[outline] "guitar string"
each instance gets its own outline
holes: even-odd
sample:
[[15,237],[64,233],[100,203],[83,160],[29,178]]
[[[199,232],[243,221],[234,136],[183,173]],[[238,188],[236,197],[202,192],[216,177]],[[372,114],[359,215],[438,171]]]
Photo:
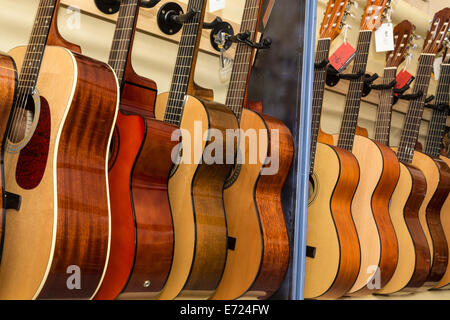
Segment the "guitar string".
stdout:
[[[242,110],[244,106],[245,98],[254,50],[246,45],[247,44],[237,43],[236,51],[226,101],[226,106],[232,110],[240,122]],[[240,32],[250,31],[249,39],[256,40],[257,22],[260,10],[261,0],[247,0],[244,10]]]
[[420,98],[410,101],[400,142],[397,154],[397,156],[401,162],[411,163],[414,154],[414,150],[417,140],[420,127],[420,122],[422,118],[424,102],[428,87],[435,55],[433,54],[424,54],[423,52],[419,58],[419,64],[417,74],[417,78],[414,86],[413,93],[416,93],[420,91],[424,94]]

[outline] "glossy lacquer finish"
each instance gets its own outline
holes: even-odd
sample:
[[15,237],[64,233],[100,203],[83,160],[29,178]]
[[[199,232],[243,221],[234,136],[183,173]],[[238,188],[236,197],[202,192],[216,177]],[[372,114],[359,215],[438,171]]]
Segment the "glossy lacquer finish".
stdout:
[[[108,65],[71,53],[65,49],[57,47],[47,47],[42,63],[36,89],[41,95],[41,101],[47,102],[50,115],[38,115],[40,120],[45,118],[50,120],[50,141],[45,171],[41,180],[35,188],[27,190],[20,187],[15,180],[22,173],[16,171],[19,154],[8,151],[6,161],[8,176],[6,189],[23,196],[20,211],[8,210],[8,221],[5,234],[4,260],[0,267],[0,298],[5,299],[65,299],[87,299],[93,296],[102,280],[108,258],[110,234],[110,219],[106,163],[110,138],[117,111],[118,87],[116,77]],[[10,51],[19,67],[22,63],[26,48],[18,48]],[[80,279],[81,287],[75,288],[67,284],[74,284],[76,276]]]
[[[193,299],[206,299],[212,296],[222,276],[227,254],[227,229],[222,195],[223,185],[231,169],[231,165],[199,162],[210,142],[183,144],[183,155],[189,154],[191,161],[179,163],[169,181],[169,198],[174,224],[175,236],[174,257],[170,274],[159,299],[172,299],[176,298]],[[185,136],[183,143],[193,142],[195,137],[199,137],[199,129],[202,135],[209,129],[218,129],[224,137],[222,155],[226,154],[227,137],[226,129],[236,130],[238,126],[236,116],[224,106],[211,102],[201,101],[191,96],[187,96],[180,128],[188,131],[192,140]],[[163,119],[167,103],[168,94],[160,94],[155,107],[155,115],[157,119]]]
[[[109,252],[110,238],[110,217],[108,191],[105,168],[106,158],[110,140],[110,134],[114,124],[117,111],[118,88],[116,79],[111,69],[107,65],[74,53],[77,65],[77,88],[61,134],[57,159],[58,220],[56,240],[52,262],[46,282],[39,295],[38,299],[61,298],[91,298],[97,289],[103,278]],[[83,287],[77,291],[67,289],[67,269],[68,265],[77,265],[81,271]]]
[[[13,103],[17,82],[17,75],[15,63],[11,57],[0,53],[0,133],[2,148],[4,143],[3,141],[8,122],[9,116]],[[0,197],[0,262],[1,260],[3,246],[5,219],[5,210],[3,204],[3,197]],[[1,167],[0,177],[1,187],[4,188],[3,157],[1,160],[2,169]]]

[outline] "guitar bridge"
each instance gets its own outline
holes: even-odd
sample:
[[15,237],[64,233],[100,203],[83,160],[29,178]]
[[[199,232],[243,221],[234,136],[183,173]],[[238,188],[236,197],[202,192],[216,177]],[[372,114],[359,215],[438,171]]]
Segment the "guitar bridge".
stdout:
[[17,211],[19,211],[21,204],[21,196],[16,194],[5,191],[3,193],[3,207],[6,209],[13,209]]

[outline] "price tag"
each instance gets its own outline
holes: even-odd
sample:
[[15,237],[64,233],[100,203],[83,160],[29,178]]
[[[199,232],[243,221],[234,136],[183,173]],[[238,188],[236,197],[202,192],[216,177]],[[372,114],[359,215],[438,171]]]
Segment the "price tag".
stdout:
[[443,57],[437,57],[439,58],[435,58],[433,65],[433,69],[434,79],[437,80],[439,79],[441,69],[441,65],[443,60]]
[[376,52],[394,51],[394,47],[393,28],[392,23],[383,23],[375,32],[375,36]]
[[407,85],[410,85],[415,78],[405,69],[403,69],[397,74],[396,79],[396,83],[395,87],[396,89],[400,89]]
[[209,11],[212,12],[220,10],[225,8],[226,6],[226,0],[209,0]]
[[342,72],[350,63],[354,58],[356,55],[356,50],[347,42],[345,42],[330,56],[329,61],[332,67],[336,69],[338,72]]

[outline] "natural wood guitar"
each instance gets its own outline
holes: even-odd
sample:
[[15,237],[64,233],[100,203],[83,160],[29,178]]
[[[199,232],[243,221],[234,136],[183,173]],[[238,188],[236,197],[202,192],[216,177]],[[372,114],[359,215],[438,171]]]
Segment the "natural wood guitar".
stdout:
[[441,155],[442,140],[445,130],[445,125],[449,110],[450,94],[450,50],[448,47],[443,56],[443,61],[440,67],[441,69],[433,107],[432,116],[429,126],[425,149],[425,153],[433,158],[436,164],[439,168],[439,184],[438,189],[428,205],[426,215],[428,224],[433,241],[433,263],[429,278],[429,284],[432,285],[435,281],[434,288],[440,288],[444,287],[450,283],[450,266],[448,262],[448,249],[450,246],[450,201],[449,192],[450,186],[448,180],[450,160],[446,157]]
[[[235,61],[229,86],[226,104],[238,118],[241,131],[239,150],[242,160],[236,164],[234,170],[225,184],[223,194],[230,243],[227,260],[223,276],[212,299],[220,300],[243,299],[265,299],[271,296],[279,287],[284,277],[289,264],[290,248],[281,200],[281,192],[292,162],[293,150],[292,137],[288,129],[281,121],[254,111],[263,108],[245,102],[247,87],[255,51],[245,44],[239,43],[236,48]],[[261,10],[262,0],[246,0],[240,32],[252,32],[249,38],[255,42]],[[272,174],[264,174],[264,165],[271,155],[278,158],[267,166],[279,165]],[[276,140],[271,134],[277,132]],[[254,161],[255,155],[264,155],[264,157],[259,156]]]
[[326,299],[341,297],[350,289],[356,278],[360,265],[360,249],[357,235],[351,212],[351,204],[359,179],[359,167],[356,158],[348,151],[323,143],[317,142],[320,134],[320,122],[323,99],[327,61],[329,53],[330,42],[338,36],[342,27],[341,21],[347,6],[347,1],[341,1],[329,0],[327,8],[321,26],[315,61],[312,114],[312,129],[309,202],[307,220],[307,253],[305,265],[305,289],[304,294],[307,299],[315,298]]
[[[212,145],[210,129],[216,129],[223,137],[223,150],[216,151],[226,153],[227,137],[225,133],[226,129],[236,130],[238,126],[237,120],[231,110],[220,104],[199,99],[191,95],[193,91],[193,77],[205,10],[206,0],[189,0],[187,11],[195,10],[195,15],[183,29],[170,92],[158,95],[155,107],[155,118],[181,127],[182,149],[179,155],[181,162],[176,165],[169,180],[168,192],[173,218],[175,234],[174,256],[170,273],[167,282],[158,298],[163,300],[176,298],[195,299],[207,299],[212,296],[222,276],[227,255],[228,239],[222,193],[224,181],[231,171],[231,164],[210,163],[206,160],[205,148]],[[194,142],[198,135],[208,139]]]
[[360,169],[359,183],[352,202],[352,216],[355,223],[361,250],[361,263],[359,273],[353,285],[346,294],[356,296],[366,295],[380,288],[380,283],[384,284],[391,276],[395,268],[397,257],[397,241],[389,214],[389,201],[399,176],[399,165],[395,155],[389,147],[363,136],[356,135],[356,131],[358,119],[363,86],[363,80],[362,75],[365,73],[373,30],[379,25],[384,11],[389,6],[389,1],[374,1],[370,0],[367,4],[362,21],[357,46],[357,54],[353,64],[352,73],[360,75],[350,81],[340,133],[334,136],[336,145],[341,148],[351,152],[357,158]]
[[110,243],[110,219],[107,165],[109,144],[117,112],[119,90],[116,77],[108,65],[58,47],[46,47],[46,40],[56,4],[56,0],[41,0],[28,47],[21,47],[11,50],[10,54],[21,71],[19,76],[17,98],[14,104],[3,155],[6,191],[19,196],[21,200],[20,207],[7,210],[3,261],[0,267],[0,299],[85,299],[93,297],[102,281],[108,259]]
[[[442,47],[443,34],[447,33],[450,17],[450,9],[446,8],[435,14],[431,27],[425,40],[424,48],[419,58],[419,63],[413,92],[418,97],[410,102],[400,143],[397,149],[397,156],[402,164],[399,182],[393,196],[391,214],[396,221],[394,225],[399,238],[400,251],[397,269],[391,279],[378,293],[385,294],[401,293],[420,290],[426,282],[430,273],[432,262],[433,243],[430,238],[430,231],[427,226],[426,211],[432,198],[437,189],[438,181],[435,174],[439,174],[436,168],[436,162],[430,157],[414,150],[417,142],[424,104],[427,93],[435,55]],[[412,239],[408,239],[407,231]],[[417,192],[415,188],[421,189]],[[401,238],[404,243],[400,243]]]

